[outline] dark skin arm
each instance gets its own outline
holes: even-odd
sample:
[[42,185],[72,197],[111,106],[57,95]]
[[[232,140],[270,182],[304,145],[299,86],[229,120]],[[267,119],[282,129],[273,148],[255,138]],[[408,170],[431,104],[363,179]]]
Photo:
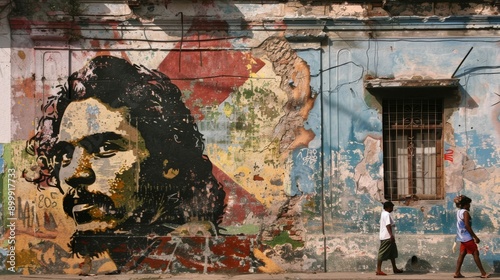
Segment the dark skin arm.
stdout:
[[471,219],[470,215],[468,211],[465,211],[464,214],[464,222],[466,230],[470,233],[476,243],[480,243],[480,240],[476,235],[472,229],[470,221]]

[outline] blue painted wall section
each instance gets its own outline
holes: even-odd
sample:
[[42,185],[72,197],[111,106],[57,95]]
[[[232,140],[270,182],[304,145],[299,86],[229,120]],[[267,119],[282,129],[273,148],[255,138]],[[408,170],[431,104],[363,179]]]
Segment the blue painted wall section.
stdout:
[[[327,74],[330,84],[328,90],[323,90],[325,130],[324,152],[330,150],[333,156],[324,170],[334,170],[331,181],[327,181],[334,197],[330,210],[332,214],[332,236],[340,231],[346,233],[375,233],[381,199],[376,193],[382,190],[381,185],[372,183],[382,179],[380,171],[383,167],[381,150],[367,160],[366,139],[373,138],[381,145],[381,104],[369,91],[364,89],[362,76],[396,81],[400,79],[449,78],[470,48],[474,48],[457,73],[461,87],[461,101],[447,111],[445,145],[448,150],[445,173],[455,179],[447,179],[445,200],[439,201],[414,201],[408,205],[404,201],[396,202],[397,233],[401,257],[408,258],[415,254],[420,258],[432,261],[436,270],[440,267],[453,268],[455,259],[442,257],[449,251],[455,232],[455,206],[452,199],[459,193],[466,194],[473,199],[472,213],[475,230],[485,237],[480,246],[482,260],[492,267],[499,257],[492,248],[496,247],[497,236],[499,231],[497,203],[499,195],[494,178],[498,172],[498,140],[496,107],[498,86],[496,70],[498,62],[496,45],[491,38],[470,38],[458,39],[436,38],[376,38],[367,40],[332,40],[329,47],[330,53],[329,67],[338,66]],[[423,252],[424,245],[418,244],[415,248],[410,240],[420,235],[435,236],[435,250],[430,250],[424,254],[416,254],[415,250]],[[354,170],[364,164],[364,183]],[[352,236],[355,240],[354,244],[360,245],[359,238]],[[363,183],[368,186],[360,189]],[[360,261],[353,257],[353,262]]]

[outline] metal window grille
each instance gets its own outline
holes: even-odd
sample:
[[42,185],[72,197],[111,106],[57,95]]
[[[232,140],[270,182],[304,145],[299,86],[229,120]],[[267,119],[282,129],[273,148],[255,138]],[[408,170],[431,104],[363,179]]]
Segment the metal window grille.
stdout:
[[443,199],[443,160],[442,149],[443,113],[443,99],[436,99],[426,98],[424,99],[388,99],[383,101],[383,129],[384,175],[384,190],[386,199],[395,200],[400,200],[415,196],[419,199]]

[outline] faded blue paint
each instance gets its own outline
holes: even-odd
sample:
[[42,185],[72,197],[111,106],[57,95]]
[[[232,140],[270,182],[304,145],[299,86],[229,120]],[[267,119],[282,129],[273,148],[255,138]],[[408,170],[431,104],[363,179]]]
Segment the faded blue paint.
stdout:
[[[428,79],[439,79],[450,78],[469,49],[475,48],[456,74],[460,78],[462,99],[456,108],[451,108],[451,117],[445,120],[451,127],[452,138],[446,138],[444,149],[454,151],[450,158],[443,161],[448,175],[464,174],[464,165],[469,160],[468,168],[488,168],[489,179],[473,174],[475,183],[464,179],[464,188],[445,185],[445,199],[434,201],[412,201],[406,206],[404,201],[396,201],[395,215],[398,237],[412,239],[414,235],[424,234],[438,238],[451,238],[455,235],[456,209],[453,200],[459,190],[473,199],[471,212],[474,230],[481,236],[490,234],[491,238],[483,241],[481,246],[489,246],[490,250],[482,253],[481,258],[492,266],[494,261],[500,258],[491,247],[500,230],[495,222],[498,204],[498,194],[489,192],[479,185],[493,182],[493,177],[500,172],[497,145],[499,135],[494,128],[498,126],[499,113],[493,103],[500,101],[500,97],[494,93],[498,88],[494,65],[498,64],[496,43],[492,39],[476,38],[452,39],[401,39],[351,40],[347,43],[342,40],[333,40],[326,50],[329,54],[323,69],[328,69],[323,76],[323,107],[325,170],[333,170],[324,180],[325,192],[331,194],[327,199],[327,210],[331,215],[325,215],[326,227],[347,233],[370,233],[376,236],[378,232],[378,221],[381,209],[380,202],[371,193],[377,193],[374,189],[369,193],[357,193],[355,178],[355,169],[365,158],[365,140],[370,137],[382,142],[382,124],[381,105],[375,97],[364,98],[371,93],[366,91],[359,71],[373,78],[406,79],[417,77]],[[381,152],[364,165],[365,172],[363,180],[382,180],[380,171],[383,166],[383,153]],[[443,267],[453,267],[456,259],[444,260],[439,250],[429,250],[422,258]],[[402,246],[399,255],[414,254],[413,250]],[[378,182],[370,186],[383,188]],[[471,159],[475,166],[470,166]]]
[[[304,124],[304,129],[314,131],[315,138],[309,144],[307,149],[300,148],[296,149],[292,152],[293,164],[290,175],[290,179],[291,183],[286,193],[293,196],[300,194],[312,194],[318,192],[318,186],[321,186],[321,174],[316,170],[322,170],[322,156],[320,148],[321,146],[321,115],[320,98],[314,99],[315,105],[309,113],[307,121]],[[297,51],[297,55],[305,61],[309,65],[310,73],[319,73],[320,67],[321,54],[319,50],[311,49],[306,50]],[[311,95],[315,96],[320,90],[320,78],[312,76],[311,79]]]
[[[471,215],[473,218],[473,224],[474,228],[478,231],[486,231],[490,232],[491,231],[495,232],[495,229],[493,225],[493,220],[492,222],[491,217],[485,212],[488,212],[492,209],[487,209],[491,207],[486,206],[486,207],[480,204],[476,200],[476,204],[474,204],[474,209],[471,210]],[[500,232],[497,228],[497,233]]]
[[474,162],[482,167],[490,167],[498,165],[498,160],[500,156],[496,150],[496,145],[492,136],[490,135],[478,134],[478,131],[473,130],[462,133],[455,134],[455,138],[460,145],[468,148],[467,153],[470,158],[474,160]]
[[354,121],[354,134],[353,136],[357,141],[362,142],[369,136],[377,137],[381,137],[382,125],[382,121],[377,117],[377,113],[374,109],[369,109],[365,102],[363,102],[359,105],[362,106],[362,110],[358,112]]
[[308,147],[318,149],[321,145],[321,131],[322,127],[321,114],[321,105],[320,98],[316,98],[321,92],[321,80],[319,75],[321,67],[321,51],[316,49],[310,49],[306,50],[298,50],[297,55],[301,58],[308,64],[311,77],[310,85],[311,89],[311,96],[315,98],[314,103],[314,107],[310,111],[307,119],[304,124],[304,128],[308,130],[312,130],[315,134],[315,138],[309,143]]
[[320,178],[315,170],[320,170],[321,166],[320,155],[319,151],[316,149],[299,149],[292,152],[293,161],[291,183],[290,188],[286,193],[292,196],[304,194],[311,194],[316,192],[316,189],[318,178]]
[[396,205],[394,212],[393,211],[393,216],[397,222],[396,227],[397,225],[397,232],[400,233],[414,233],[416,229],[419,225],[418,220],[419,215],[418,214],[417,209],[412,208],[408,207],[397,207]]
[[[421,212],[418,213],[423,215],[423,219],[422,229],[423,233],[428,234],[447,234],[448,232],[445,231],[446,225],[455,225],[455,215],[447,215],[445,208],[440,205],[435,205],[430,207],[430,209],[424,214]],[[455,233],[455,229],[453,226],[453,231],[449,233]],[[418,228],[413,229],[418,231]]]

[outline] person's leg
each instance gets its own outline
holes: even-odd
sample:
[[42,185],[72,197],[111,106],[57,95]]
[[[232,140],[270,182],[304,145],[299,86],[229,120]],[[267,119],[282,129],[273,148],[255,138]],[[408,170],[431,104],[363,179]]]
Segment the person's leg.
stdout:
[[386,249],[386,242],[382,241],[381,240],[380,244],[377,261],[376,275],[386,275],[382,270],[381,268],[383,260],[384,258],[385,260],[384,253]]
[[479,251],[477,249],[473,254],[474,260],[481,273],[481,277],[484,278],[489,278],[489,274],[487,274],[482,265],[479,255]]
[[397,245],[395,242],[392,242],[391,245],[391,262],[393,270],[393,271],[395,274],[404,272],[403,271],[403,270],[397,268],[395,260],[398,256],[398,252]]
[[456,266],[456,270],[454,276],[455,278],[462,277],[464,276],[461,273],[461,267],[463,263],[464,259],[466,255],[466,251],[465,250],[461,250],[458,257]]
[[404,271],[402,270],[397,268],[395,260],[395,258],[391,258],[391,260],[390,258],[391,262],[394,274],[395,273],[401,273]]
[[376,275],[387,275],[381,270],[382,262],[382,261],[379,257],[377,260],[377,264]]

